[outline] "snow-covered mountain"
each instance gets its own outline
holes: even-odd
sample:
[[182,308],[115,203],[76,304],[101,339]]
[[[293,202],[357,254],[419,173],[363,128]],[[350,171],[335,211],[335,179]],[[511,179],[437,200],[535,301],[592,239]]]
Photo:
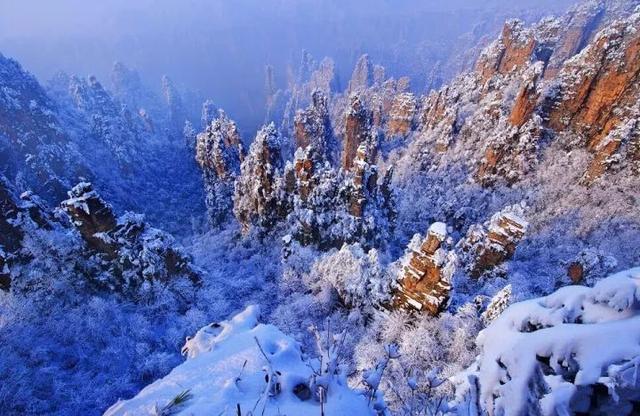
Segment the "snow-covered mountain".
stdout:
[[508,19],[499,37],[479,52],[474,66],[438,89],[419,94],[408,77],[393,79],[366,54],[359,58],[349,82],[342,87],[330,58],[317,63],[306,52],[296,78],[282,91],[268,81],[265,125],[246,138],[231,114],[185,92],[164,76],[159,93],[147,88],[135,70],[115,63],[109,87],[96,80],[61,73],[43,86],[13,60],[0,56],[0,354],[0,377],[13,382],[0,384],[0,413],[7,414],[268,414],[489,415],[512,414],[634,414],[638,409],[638,268],[640,259],[640,1],[604,0],[582,2],[565,14],[530,24]]
[[2,109],[6,122],[2,123],[3,174],[24,189],[31,189],[52,204],[60,203],[69,188],[80,180],[92,180],[116,205],[119,210],[143,211],[156,223],[177,232],[183,232],[191,227],[190,221],[176,222],[175,213],[179,212],[181,216],[199,218],[203,211],[199,176],[190,150],[184,146],[183,128],[186,121],[199,123],[200,114],[188,114],[179,93],[165,76],[164,83],[165,102],[143,87],[136,72],[117,62],[112,74],[114,94],[110,92],[94,77],[82,78],[60,73],[44,87],[15,61],[1,56],[0,62],[3,90]]

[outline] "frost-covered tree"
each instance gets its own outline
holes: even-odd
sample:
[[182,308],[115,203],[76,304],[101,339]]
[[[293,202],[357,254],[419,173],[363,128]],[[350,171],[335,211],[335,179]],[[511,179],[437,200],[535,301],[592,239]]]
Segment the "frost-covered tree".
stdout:
[[375,248],[365,252],[359,244],[355,243],[351,245],[344,245],[340,250],[328,253],[312,265],[309,277],[311,281],[322,281],[330,283],[337,291],[344,303],[350,307],[358,309],[366,313],[373,313],[374,309],[390,301],[390,288],[391,280],[384,270],[380,261],[378,252]]
[[201,120],[201,128],[205,129],[218,117],[219,111],[215,104],[211,99],[207,99],[202,105]]
[[404,415],[416,415],[443,414],[447,409],[446,404],[453,391],[453,386],[447,379],[463,370],[467,364],[473,362],[475,351],[474,339],[481,326],[474,305],[467,305],[456,314],[444,313],[437,317],[422,315],[419,319],[404,312],[393,312],[388,315],[378,315],[369,326],[365,334],[355,348],[356,368],[363,372],[375,366],[385,354],[385,347],[390,344],[397,345],[397,358],[389,362],[380,381],[380,388],[384,393],[385,400],[393,414]]
[[169,118],[170,128],[169,135],[174,135],[176,132],[180,132],[186,118],[184,104],[181,95],[171,79],[167,75],[163,75],[161,80],[162,84],[162,92],[165,103],[169,113]]
[[183,130],[183,135],[184,141],[186,145],[189,149],[196,150],[196,141],[197,133],[193,126],[191,122],[187,120],[184,125]]

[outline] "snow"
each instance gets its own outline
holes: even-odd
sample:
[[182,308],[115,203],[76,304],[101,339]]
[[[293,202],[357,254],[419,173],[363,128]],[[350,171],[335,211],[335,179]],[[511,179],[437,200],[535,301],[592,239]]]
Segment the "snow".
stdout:
[[[209,101],[199,111],[165,78],[166,103],[146,93],[136,75],[122,67],[113,92],[102,88],[96,79],[71,78],[42,92],[36,81],[0,60],[0,107],[5,107],[10,131],[0,133],[0,149],[18,189],[69,188],[72,180],[90,181],[117,212],[144,212],[148,222],[132,214],[120,215],[116,230],[92,235],[118,251],[105,257],[89,251],[61,209],[51,230],[37,226],[38,207],[21,206],[18,217],[7,220],[26,231],[18,252],[1,246],[2,274],[11,274],[12,292],[0,293],[0,380],[0,414],[97,414],[121,397],[131,398],[153,380],[159,380],[130,400],[116,404],[111,412],[160,413],[171,403],[183,414],[235,414],[238,403],[244,415],[266,409],[266,414],[320,414],[318,398],[297,399],[294,385],[314,388],[330,384],[326,414],[369,414],[360,394],[345,385],[370,387],[364,402],[385,397],[389,414],[441,414],[436,407],[453,392],[449,382],[439,391],[432,390],[431,377],[446,379],[478,360],[467,372],[466,394],[484,400],[476,404],[518,414],[517,404],[539,407],[543,413],[584,412],[591,385],[607,392],[620,415],[629,401],[626,389],[640,362],[632,344],[638,299],[637,281],[627,274],[599,281],[613,270],[638,264],[639,231],[638,176],[629,174],[627,156],[633,153],[639,106],[612,109],[612,115],[624,121],[599,146],[620,141],[619,162],[600,183],[588,189],[576,183],[591,156],[584,135],[569,131],[557,137],[547,130],[540,103],[569,97],[582,71],[595,71],[584,52],[559,79],[533,78],[546,66],[539,62],[510,74],[496,74],[484,87],[472,71],[428,99],[410,94],[406,80],[386,79],[380,67],[362,72],[370,86],[360,89],[363,107],[380,118],[370,137],[380,145],[377,159],[356,160],[357,170],[342,171],[337,162],[349,92],[339,93],[332,63],[307,66],[301,81],[290,79],[291,92],[269,88],[274,105],[265,119],[277,123],[263,128],[244,159],[241,145],[228,147],[238,133],[227,118]],[[415,253],[419,258],[422,236],[416,234],[404,257],[402,251],[417,230],[444,242],[429,260],[442,269],[435,293],[448,293],[447,307],[434,317],[423,316],[427,302],[440,305],[446,297],[427,294],[407,302],[423,312],[385,311],[400,278],[419,279],[414,270],[402,271]],[[332,354],[320,354],[324,365],[299,353],[309,351],[308,327],[330,321],[332,330],[345,334],[341,377],[324,374],[313,381],[315,369],[335,366]],[[293,151],[292,124],[302,120],[311,137],[331,139],[333,145],[297,177],[291,158],[310,159],[314,152]],[[536,106],[541,112],[518,129],[507,121],[516,95],[526,84],[542,94]],[[567,267],[575,262],[583,268],[582,282],[596,288],[573,286],[504,310],[513,302],[546,295],[569,282]],[[506,150],[485,182],[473,176],[487,149]],[[477,278],[469,275],[479,249],[505,258]],[[389,120],[411,121],[406,141],[385,137]],[[313,105],[300,113],[318,86],[324,92],[329,119]],[[398,343],[400,356],[379,367],[383,346]],[[79,189],[67,201],[80,211],[90,211]],[[242,235],[232,211],[234,192],[237,209],[249,229]],[[496,60],[505,47],[498,40],[482,56]],[[259,304],[226,321],[201,327],[255,302]],[[184,232],[175,239],[187,245],[184,250],[156,227]],[[516,24],[517,37],[524,42],[531,32]],[[30,167],[11,173],[13,163],[24,159]],[[206,203],[212,228],[203,235]],[[537,46],[544,49],[557,40],[542,38]],[[174,136],[183,126],[188,145]],[[560,26],[546,28],[562,40]],[[625,31],[637,30],[638,14]],[[192,160],[200,150],[201,172]],[[286,100],[286,114],[273,114]],[[208,132],[197,135],[199,122]],[[476,335],[488,326],[476,345]],[[363,209],[353,216],[352,205]],[[192,253],[197,269],[189,265]]]
[[422,305],[422,304],[409,297],[407,297],[407,299],[408,303],[412,305],[412,306],[418,310],[421,310],[423,306]]
[[440,241],[444,241],[447,235],[447,226],[445,223],[441,222],[434,222],[429,228],[428,233],[436,235]]
[[68,193],[69,198],[61,203],[63,206],[67,206],[82,210],[88,215],[92,215],[86,201],[91,198],[97,195],[94,190],[93,192],[92,184],[87,182],[80,182],[75,186]]
[[[314,375],[309,363],[303,359],[298,343],[275,327],[258,323],[259,307],[250,306],[230,320],[204,327],[193,338],[188,339],[183,350],[189,358],[165,377],[146,387],[132,399],[118,402],[105,412],[105,416],[128,415],[152,415],[155,410],[163,408],[181,393],[187,391],[190,398],[178,408],[176,414],[191,415],[206,415],[235,414],[238,404],[243,414],[286,415],[320,414],[320,404],[315,397],[307,397],[302,393],[301,383],[308,387]],[[327,387],[324,411],[326,415],[373,415],[364,396],[335,381]],[[301,400],[294,392],[295,389],[306,400]],[[271,375],[267,383],[266,375]]]
[[[637,359],[640,355],[640,315],[637,306],[640,301],[640,268],[634,268],[613,275],[599,282],[592,288],[577,286],[564,287],[547,297],[525,301],[511,306],[487,328],[478,334],[477,343],[481,350],[478,360],[465,375],[471,373],[479,377],[481,405],[492,414],[519,414],[531,411],[532,402],[539,401],[544,414],[569,413],[579,410],[574,407],[580,396],[590,393],[580,388],[611,379],[616,365]],[[624,381],[613,387],[619,391],[630,386]],[[543,358],[548,361],[548,370],[541,363]],[[533,386],[543,385],[539,393]],[[637,379],[631,387],[636,388]]]

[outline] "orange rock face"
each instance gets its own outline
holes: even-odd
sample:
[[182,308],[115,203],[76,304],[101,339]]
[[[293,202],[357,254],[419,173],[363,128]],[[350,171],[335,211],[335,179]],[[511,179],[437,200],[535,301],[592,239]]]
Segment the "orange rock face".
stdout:
[[[495,120],[493,124],[484,123],[489,142],[485,146],[473,177],[484,186],[489,186],[503,178],[509,183],[517,181],[536,164],[538,140],[552,130],[555,135],[573,135],[581,138],[594,157],[584,176],[584,181],[589,182],[603,174],[611,163],[618,162],[620,145],[632,141],[618,128],[628,120],[629,109],[639,100],[638,73],[640,69],[640,36],[634,27],[638,26],[638,14],[613,22],[592,41],[593,33],[606,21],[611,22],[611,16],[605,14],[608,6],[597,4],[577,8],[563,20],[555,19],[545,20],[530,29],[524,28],[520,21],[506,22],[500,39],[485,50],[478,61],[475,75],[483,87],[478,97],[485,120]],[[451,106],[454,102],[444,89],[445,97],[433,95],[425,101],[424,126],[429,129],[436,124],[442,125],[447,107],[440,105],[439,100]],[[513,88],[520,84],[509,110],[505,113],[506,101],[510,96],[507,88]],[[435,152],[446,152],[448,147],[439,144],[451,142],[450,138],[436,141]],[[506,119],[515,129],[508,129],[502,122]],[[616,16],[617,6],[612,6],[611,14]],[[541,99],[541,91],[545,91],[545,96]]]
[[[581,75],[571,89],[571,94],[558,105],[550,115],[550,119],[553,127],[560,128],[568,123],[573,126],[580,127],[586,132],[595,133],[595,139],[590,141],[590,148],[607,131],[603,131],[606,126],[610,130],[612,126],[607,123],[611,118],[612,112],[617,104],[637,89],[633,82],[637,77],[640,70],[640,34],[636,31],[631,38],[625,39],[622,30],[616,30],[605,34],[597,39],[595,44],[589,48],[584,58],[566,66],[565,72],[577,73]],[[588,65],[587,70],[579,70],[578,65]]]
[[[455,105],[457,98],[455,94],[452,96],[448,87],[445,87],[439,91],[431,93],[422,100],[420,120],[420,130],[424,132],[434,128],[438,125],[442,125],[446,127],[446,132],[452,132],[454,128],[458,111],[458,107]],[[436,153],[444,153],[448,150],[449,137],[442,135],[440,140],[436,141]]]
[[425,129],[433,128],[443,117],[445,110],[445,99],[447,95],[447,89],[445,86],[443,89],[437,92],[431,92],[424,100],[422,113],[420,122],[424,130]]
[[573,56],[586,46],[590,39],[602,20],[605,10],[597,5],[594,7],[580,8],[569,13],[567,21],[564,25],[564,30],[552,54],[548,65],[545,71],[545,79],[552,79],[556,77],[565,61]]
[[478,61],[477,70],[483,83],[485,83],[496,74],[506,74],[521,69],[529,63],[536,46],[536,42],[533,32],[525,28],[522,22],[518,20],[511,20],[505,23],[500,40],[485,51]]
[[567,270],[567,274],[570,279],[573,283],[578,283],[582,281],[584,276],[584,268],[582,264],[578,262],[574,262],[569,265],[569,266]]
[[295,178],[297,185],[297,190],[302,201],[306,201],[313,188],[314,162],[309,152],[305,152],[302,154],[296,154],[296,157],[294,166]]
[[559,100],[549,113],[549,125],[557,131],[570,129],[586,139],[588,149],[595,155],[585,174],[585,181],[590,182],[603,174],[607,168],[607,160],[619,149],[622,139],[610,134],[627,121],[629,110],[640,99],[640,32],[636,29],[640,21],[640,15],[636,14],[627,21],[618,21],[605,31],[601,32],[591,45],[576,59],[569,61],[561,71],[559,77],[565,84]]
[[532,70],[525,74],[525,79],[524,79],[514,103],[509,118],[510,123],[516,127],[520,127],[528,121],[535,109],[537,101],[539,97],[539,93],[537,89],[537,84],[538,80],[542,74],[542,65],[537,65],[537,67],[533,67]]
[[446,237],[446,226],[441,223],[434,223],[429,230],[419,249],[412,251],[408,263],[405,267],[393,300],[393,307],[420,311],[435,316],[446,306],[451,288],[450,278],[453,270],[449,268],[454,262],[441,246]]
[[490,182],[487,178],[494,173],[498,164],[502,158],[505,149],[497,149],[490,147],[486,149],[484,157],[478,168],[476,175],[476,179],[483,184],[487,184]]
[[383,127],[388,120],[396,96],[402,93],[400,88],[402,88],[400,80],[396,81],[392,79],[389,79],[385,81],[378,80],[378,83],[368,92],[372,92],[371,96],[368,102],[371,107],[372,113],[372,125],[376,127]]
[[370,136],[370,117],[359,96],[353,94],[350,98],[350,103],[345,116],[345,130],[343,139],[342,168],[346,170],[351,170],[355,158],[360,144],[364,143]]
[[417,111],[417,104],[414,95],[410,93],[403,93],[397,95],[394,99],[390,110],[388,123],[387,126],[387,136],[405,136],[413,129],[414,118]]
[[358,149],[356,159],[354,160],[352,172],[353,174],[353,183],[354,189],[349,199],[349,210],[350,214],[357,218],[362,218],[364,210],[367,201],[367,195],[374,194],[377,184],[377,171],[375,167],[370,165],[369,161],[373,156],[370,149],[367,148],[367,143],[362,143]]
[[518,21],[510,21],[505,24],[502,34],[502,40],[504,47],[504,52],[499,61],[497,67],[497,72],[501,74],[505,74],[517,69],[524,67],[530,60],[536,44],[533,33],[524,29],[522,22]]

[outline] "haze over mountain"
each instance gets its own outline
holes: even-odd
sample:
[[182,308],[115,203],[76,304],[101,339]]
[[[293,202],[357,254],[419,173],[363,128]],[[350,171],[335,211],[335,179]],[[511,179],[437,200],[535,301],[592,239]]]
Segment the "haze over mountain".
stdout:
[[60,70],[84,76],[92,74],[106,82],[113,62],[120,61],[139,70],[147,85],[159,89],[161,75],[167,74],[184,88],[198,92],[204,97],[212,98],[238,120],[243,130],[255,130],[263,120],[265,65],[273,65],[279,87],[286,87],[290,77],[287,72],[298,67],[303,49],[319,59],[328,55],[336,61],[340,80],[346,82],[358,57],[366,52],[395,76],[412,76],[415,91],[422,92],[433,67],[440,61],[444,80],[472,64],[472,59],[446,67],[453,46],[460,52],[473,46],[484,36],[494,37],[507,17],[522,17],[529,21],[537,20],[545,15],[564,11],[572,2],[568,0],[484,1],[466,0],[442,1],[334,0],[252,0],[224,1],[190,0],[177,2],[166,0],[109,0],[90,5],[80,0],[45,1],[35,0],[12,2],[7,0],[0,3],[0,49],[4,54],[16,58],[44,82]]
[[301,1],[170,2],[145,0],[140,2],[49,2],[1,3],[0,54],[0,415],[329,415],[413,416],[576,415],[637,415],[640,409],[640,0],[581,1],[570,7],[558,2],[446,2],[305,0]]

